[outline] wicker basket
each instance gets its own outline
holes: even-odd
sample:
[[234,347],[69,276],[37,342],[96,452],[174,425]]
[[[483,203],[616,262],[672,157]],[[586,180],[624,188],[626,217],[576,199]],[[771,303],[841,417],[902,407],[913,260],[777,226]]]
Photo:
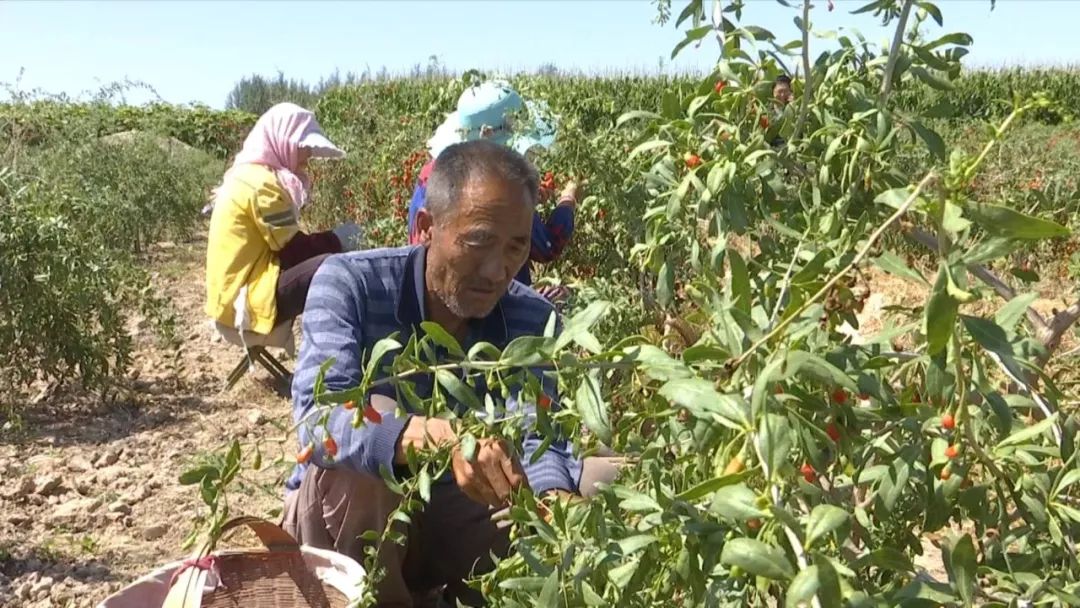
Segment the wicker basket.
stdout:
[[221,551],[166,565],[126,587],[103,601],[98,608],[297,608],[344,608],[360,595],[365,570],[353,560],[335,552],[301,546],[281,528],[267,521],[252,517],[241,517],[229,521],[222,527],[222,533],[244,526],[253,530],[268,551]]

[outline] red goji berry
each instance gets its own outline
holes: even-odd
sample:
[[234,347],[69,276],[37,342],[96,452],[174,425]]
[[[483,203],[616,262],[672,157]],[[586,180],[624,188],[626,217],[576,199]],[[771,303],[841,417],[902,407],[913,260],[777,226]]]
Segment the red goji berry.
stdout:
[[311,443],[302,448],[296,457],[297,463],[304,464],[308,462],[311,458],[314,452],[314,447]]
[[959,448],[955,445],[949,445],[945,450],[945,456],[950,459],[955,459],[959,453]]
[[826,432],[830,438],[834,442],[839,442],[841,437],[840,431],[836,424],[831,423],[826,426]]
[[328,456],[333,457],[338,453],[338,446],[335,440],[331,436],[327,436],[323,443],[325,452]]
[[381,413],[377,410],[369,403],[365,407],[363,411],[363,417],[370,422],[376,424],[380,424],[382,421],[382,417]]
[[950,414],[943,414],[941,421],[942,427],[947,430],[951,430],[955,428],[955,418]]

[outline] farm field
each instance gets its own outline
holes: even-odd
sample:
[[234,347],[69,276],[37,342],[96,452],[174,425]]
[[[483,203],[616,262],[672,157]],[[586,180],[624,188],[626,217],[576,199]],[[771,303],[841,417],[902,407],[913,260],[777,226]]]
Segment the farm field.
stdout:
[[[516,75],[510,80],[524,96],[544,100],[560,119],[559,145],[537,163],[555,182],[587,178],[573,242],[561,260],[536,272],[540,282],[571,286],[565,334],[503,351],[493,362],[463,357],[456,366],[468,378],[541,362],[557,372],[563,404],[540,417],[586,453],[604,446],[637,459],[616,484],[588,503],[540,507],[527,491],[515,498],[516,551],[476,583],[496,606],[1064,606],[1080,604],[1080,466],[1076,452],[1080,286],[1080,130],[1071,111],[1080,73],[1072,67],[965,71],[958,62],[971,42],[964,34],[915,35],[891,50],[848,38],[811,55],[754,27],[751,11],[730,18],[716,72],[699,76]],[[220,390],[240,351],[212,338],[203,312],[206,221],[199,210],[257,117],[253,112],[160,104],[142,107],[15,94],[0,115],[0,606],[90,606],[158,564],[180,558],[231,514],[280,515],[282,484],[297,456],[289,403],[260,369],[227,392]],[[405,245],[405,215],[429,137],[466,87],[487,75],[470,74],[378,80],[331,87],[311,100],[323,128],[350,156],[314,167],[314,197],[302,220],[312,230],[356,220],[369,247]],[[793,103],[777,108],[770,95],[780,68],[770,50],[811,68],[795,78]],[[935,19],[939,7],[919,1],[911,19],[890,16],[901,32]],[[693,1],[680,21],[690,43],[705,37]],[[427,473],[402,482],[401,493],[421,504]],[[513,433],[464,416],[460,429],[478,435]],[[431,363],[405,352],[393,363],[397,374]]]

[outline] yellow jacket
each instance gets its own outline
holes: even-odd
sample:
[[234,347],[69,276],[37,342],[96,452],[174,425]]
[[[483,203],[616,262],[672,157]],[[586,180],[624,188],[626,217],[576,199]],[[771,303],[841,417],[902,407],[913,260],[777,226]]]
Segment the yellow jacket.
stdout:
[[209,231],[206,271],[207,301],[205,311],[211,318],[231,327],[237,327],[235,305],[242,289],[246,286],[246,314],[250,330],[267,335],[273,329],[276,316],[275,292],[280,270],[278,253],[299,231],[297,215],[289,197],[279,185],[273,172],[262,165],[247,164],[237,166],[220,190],[213,209]]

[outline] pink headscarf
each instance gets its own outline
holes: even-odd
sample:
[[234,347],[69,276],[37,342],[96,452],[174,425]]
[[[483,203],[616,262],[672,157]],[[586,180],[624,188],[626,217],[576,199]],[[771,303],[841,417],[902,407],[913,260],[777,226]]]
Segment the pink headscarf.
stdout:
[[279,103],[270,108],[260,117],[247,137],[231,168],[225,174],[223,182],[227,180],[236,167],[245,164],[259,164],[273,170],[279,184],[290,196],[294,208],[298,211],[307,204],[310,185],[310,177],[298,168],[301,144],[312,148],[313,156],[338,156],[344,154],[329,142],[312,112],[292,103]]

